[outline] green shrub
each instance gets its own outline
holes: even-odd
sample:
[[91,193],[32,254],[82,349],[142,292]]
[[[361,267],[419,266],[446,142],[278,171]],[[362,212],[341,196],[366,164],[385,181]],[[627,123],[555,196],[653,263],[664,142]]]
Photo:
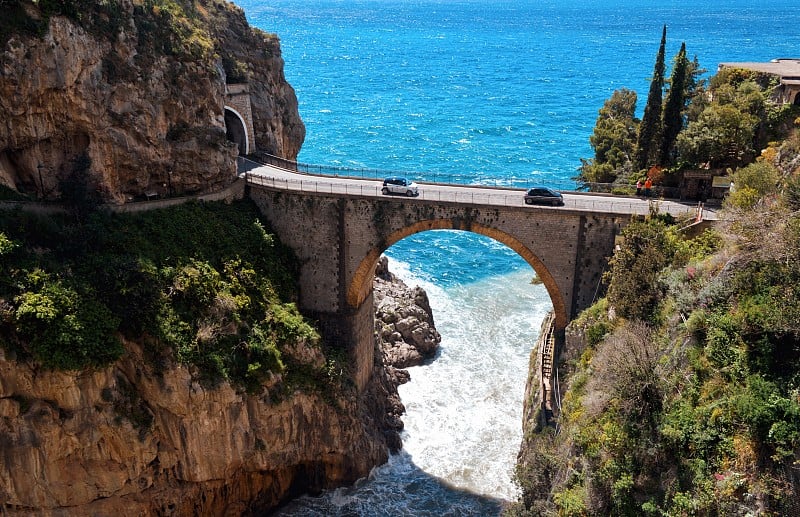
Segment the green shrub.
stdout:
[[725,200],[725,207],[733,207],[746,210],[754,207],[761,199],[761,197],[756,189],[746,186],[741,187],[737,187],[735,191],[728,195]]
[[207,262],[191,259],[189,264],[178,267],[172,275],[172,285],[170,289],[172,295],[189,309],[204,308],[210,306],[220,291],[222,284],[219,273]]
[[618,195],[623,195],[630,196],[635,194],[635,187],[627,186],[616,186],[611,189],[611,194]]
[[271,307],[271,314],[276,327],[277,337],[282,342],[293,342],[301,340],[309,340],[314,341],[319,339],[319,335],[313,327],[307,323],[294,304],[285,304],[281,305],[273,304]]
[[276,342],[269,332],[260,327],[256,326],[251,333],[247,342],[242,345],[244,349],[241,357],[246,360],[237,365],[245,371],[238,371],[234,374],[241,379],[246,389],[250,392],[256,392],[271,375],[285,372],[285,366]]
[[760,161],[748,165],[736,171],[732,176],[735,187],[733,192],[726,198],[726,205],[743,209],[753,208],[759,200],[768,195],[778,193],[779,173],[773,165],[765,161]]
[[91,289],[80,290],[66,282],[35,270],[28,278],[31,282],[30,289],[19,294],[16,299],[17,306],[16,315],[19,330],[23,338],[29,340],[33,356],[46,367],[70,370],[76,370],[91,366],[102,366],[115,360],[122,354],[122,345],[114,334],[120,320],[108,308],[96,301]]
[[713,366],[732,376],[743,374],[746,367],[740,362],[740,353],[744,345],[740,332],[740,322],[728,313],[714,313],[708,324],[705,351]]
[[692,312],[686,320],[685,324],[687,332],[696,336],[700,339],[704,339],[705,338],[708,326],[708,316],[705,310],[699,309]]
[[120,331],[129,338],[134,339],[146,331],[151,331],[157,327],[156,320],[162,301],[161,285],[162,277],[156,266],[149,259],[124,255],[93,255],[85,257],[82,263],[82,269],[95,272],[95,287],[98,298],[115,314],[121,319]]
[[597,321],[590,325],[585,329],[585,333],[587,345],[591,346],[595,346],[602,341],[602,340],[613,328],[609,322],[605,321]]
[[710,256],[720,248],[722,244],[722,238],[714,229],[706,229],[694,238],[686,239],[681,236],[674,228],[670,228],[669,236],[675,249],[675,254],[672,263],[676,266],[682,266],[694,262],[698,262]]
[[658,280],[658,276],[662,269],[672,261],[675,250],[666,232],[666,224],[659,218],[651,217],[643,221],[632,221],[621,233],[625,239],[610,261],[611,269],[606,277],[609,282],[607,298],[619,315],[630,319],[647,320],[652,319],[656,307],[663,295],[663,289]]
[[794,175],[789,178],[786,184],[784,194],[784,198],[790,210],[795,211],[800,210],[800,175]]
[[18,246],[15,242],[8,238],[4,233],[0,232],[0,256],[6,255],[11,252],[14,248]]
[[[10,339],[1,341],[25,351],[48,367],[73,369],[106,364],[118,358],[122,351],[117,332],[132,340],[144,338],[155,357],[165,357],[167,349],[181,363],[197,366],[202,379],[212,384],[225,379],[254,393],[274,374],[298,375],[298,367],[290,371],[284,366],[281,348],[302,341],[316,347],[320,336],[294,305],[296,294],[296,261],[259,220],[258,210],[249,200],[236,203],[195,203],[139,214],[91,213],[85,219],[34,216],[20,212],[0,212],[0,259],[3,263],[0,285],[0,296],[12,302],[0,322],[0,332]],[[317,384],[333,388],[322,369],[313,374]]]
[[554,501],[558,509],[558,515],[568,517],[577,516],[585,516],[589,514],[586,502],[587,496],[585,485],[576,485],[562,491],[557,492],[554,496]]

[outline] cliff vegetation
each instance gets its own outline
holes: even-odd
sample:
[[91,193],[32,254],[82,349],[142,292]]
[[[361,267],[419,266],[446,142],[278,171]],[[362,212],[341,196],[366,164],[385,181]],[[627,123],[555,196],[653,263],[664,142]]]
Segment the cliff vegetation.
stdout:
[[[231,203],[192,203],[135,214],[85,210],[38,216],[31,210],[0,210],[0,457],[0,502],[7,515],[115,514],[180,515],[263,514],[292,496],[353,483],[387,458],[389,448],[399,449],[402,407],[395,387],[408,375],[385,368],[377,339],[372,380],[363,393],[356,393],[347,348],[329,346],[296,307],[296,259],[272,234],[251,201]],[[415,313],[396,324],[421,324]]]
[[[122,338],[145,342],[156,363],[171,355],[179,362],[196,367],[201,378],[211,384],[227,379],[247,391],[260,391],[267,380],[283,373],[286,381],[313,381],[328,390],[327,369],[311,372],[290,364],[282,351],[300,340],[320,346],[317,330],[299,314],[294,304],[296,290],[291,252],[277,242],[249,202],[238,202],[231,206],[220,203],[195,203],[133,215],[94,212],[83,221],[70,216],[41,216],[19,211],[3,212],[0,220],[0,337],[3,347],[21,360],[32,359],[46,368],[72,370],[109,365],[123,354]],[[273,396],[280,396],[280,386],[275,386]]]
[[[631,223],[622,232],[623,239],[610,262],[606,295],[569,326],[565,353],[559,367],[567,380],[556,425],[527,432],[516,472],[523,496],[509,515],[637,515],[660,516],[711,515],[798,515],[800,504],[800,274],[800,121],[786,117],[797,108],[772,106],[765,99],[764,90],[748,72],[729,71],[711,78],[712,97],[702,96],[702,110],[693,102],[688,108],[695,113],[675,141],[680,156],[735,166],[729,171],[735,187],[723,203],[721,223],[700,233],[686,221],[675,221],[656,214]],[[760,135],[770,135],[771,140],[759,148]],[[728,128],[747,128],[746,134]],[[742,140],[724,140],[728,134]],[[728,154],[734,143],[738,152]]]

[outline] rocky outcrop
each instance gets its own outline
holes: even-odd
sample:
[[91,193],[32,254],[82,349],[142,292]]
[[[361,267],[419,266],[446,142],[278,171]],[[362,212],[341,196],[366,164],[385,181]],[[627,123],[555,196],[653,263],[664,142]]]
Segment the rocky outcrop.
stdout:
[[[5,515],[185,515],[243,515],[267,511],[294,495],[350,484],[387,459],[389,451],[400,450],[403,407],[396,388],[409,377],[401,368],[434,356],[439,340],[425,292],[418,288],[410,289],[388,272],[386,258],[382,259],[375,282],[376,320],[375,361],[371,381],[361,395],[343,388],[341,394],[294,391],[275,401],[269,389],[259,395],[244,394],[225,383],[211,388],[202,384],[192,370],[133,342],[124,342],[126,354],[111,367],[81,372],[49,372],[0,348],[0,503]],[[319,347],[300,342],[283,351],[298,368],[323,369],[326,361]],[[271,386],[282,381],[273,377]]]
[[[279,39],[249,27],[242,10],[224,0],[185,1],[144,3],[124,0],[117,2],[56,2],[62,9],[54,14],[30,0],[13,4],[14,13],[2,22],[0,51],[0,185],[35,198],[57,199],[97,193],[102,202],[121,203],[149,194],[168,195],[203,193],[220,189],[235,180],[237,147],[227,140],[224,116],[226,82],[248,82],[253,115],[256,148],[294,160],[306,135],[292,87],[285,81]],[[42,33],[24,29],[39,26]]]
[[419,365],[434,357],[438,349],[441,337],[435,327],[432,313],[426,293],[421,287],[410,288],[388,270],[388,257],[382,256],[377,264],[374,284],[374,295],[376,335],[376,342],[379,349],[375,354],[376,362],[380,361],[373,377],[382,386],[383,414],[385,415],[383,423],[387,442],[392,450],[399,450],[402,445],[399,434],[403,427],[401,417],[405,410],[396,387],[410,380],[409,372],[403,368]]
[[435,327],[432,313],[426,292],[420,287],[409,288],[404,283],[388,270],[388,259],[383,255],[379,260],[376,270],[374,286],[374,300],[376,315],[376,331],[380,340],[385,364],[397,368],[403,368],[420,365],[427,359],[434,357],[438,349],[441,337]]
[[[79,373],[43,371],[31,363],[13,361],[0,350],[0,458],[0,499],[5,515],[111,515],[115,513],[130,515],[234,515],[270,508],[298,491],[314,491],[347,483],[366,475],[373,466],[387,460],[386,443],[380,431],[365,424],[363,402],[353,397],[341,397],[330,403],[321,395],[297,392],[277,403],[264,396],[246,395],[225,384],[210,389],[201,385],[187,368],[176,365],[162,367],[133,343],[126,343],[127,354],[112,367]],[[294,359],[312,365],[325,361],[319,351],[300,343],[292,352]]]

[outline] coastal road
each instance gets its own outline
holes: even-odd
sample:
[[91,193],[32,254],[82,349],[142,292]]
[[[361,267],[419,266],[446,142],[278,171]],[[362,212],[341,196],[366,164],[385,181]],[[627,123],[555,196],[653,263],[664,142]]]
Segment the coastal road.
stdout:
[[[419,183],[419,196],[407,197],[399,195],[385,196],[381,193],[382,180],[338,176],[316,175],[297,172],[269,165],[263,165],[249,169],[246,173],[248,183],[276,189],[331,194],[353,195],[371,197],[393,197],[411,200],[424,200],[470,204],[510,206],[524,206],[532,210],[540,209],[555,210],[575,210],[579,211],[644,215],[649,213],[651,203],[656,203],[659,212],[679,216],[689,213],[694,217],[698,208],[697,203],[687,203],[675,201],[569,191],[561,191],[566,205],[559,207],[535,206],[525,205],[523,198],[524,190],[492,186]],[[704,208],[702,214],[704,220],[717,220],[716,211]]]

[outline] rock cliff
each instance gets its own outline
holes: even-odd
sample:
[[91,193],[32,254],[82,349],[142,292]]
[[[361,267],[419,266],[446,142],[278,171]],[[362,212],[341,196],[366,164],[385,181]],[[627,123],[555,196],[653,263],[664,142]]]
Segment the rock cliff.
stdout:
[[[137,344],[128,342],[125,356],[112,367],[90,372],[72,373],[40,371],[35,365],[13,361],[0,351],[0,433],[3,437],[0,494],[5,515],[113,515],[237,515],[271,507],[300,490],[313,491],[350,482],[367,474],[375,463],[386,459],[386,447],[379,433],[362,423],[364,409],[355,398],[340,398],[332,406],[319,395],[298,392],[280,403],[235,391],[227,384],[211,389],[202,387],[188,369],[173,365],[158,373]],[[310,362],[323,360],[314,350],[299,344],[297,354]]]
[[381,256],[377,265],[373,284],[375,313],[376,340],[381,352],[375,356],[381,360],[378,376],[384,384],[385,416],[384,423],[386,430],[387,442],[392,450],[399,450],[402,446],[398,432],[404,427],[400,417],[405,411],[396,387],[410,380],[409,374],[404,368],[420,365],[426,360],[434,358],[442,338],[434,326],[434,320],[426,292],[420,287],[409,288],[405,283],[388,270],[388,257]]
[[[407,287],[389,272],[382,257],[376,278],[376,350],[372,381],[361,396],[347,390],[338,394],[296,391],[281,401],[271,400],[267,394],[247,395],[224,383],[212,389],[198,382],[196,373],[131,341],[124,342],[126,354],[111,367],[81,372],[51,372],[0,349],[0,501],[5,515],[109,515],[122,512],[129,515],[244,515],[266,511],[297,494],[350,484],[387,459],[388,450],[399,450],[404,408],[397,393],[397,385],[408,380],[408,373],[398,367],[414,364],[434,355],[440,339],[424,291]],[[326,363],[319,349],[301,342],[289,350],[293,363],[319,369]]]
[[292,87],[285,81],[279,39],[249,26],[241,9],[223,0],[182,1],[172,0],[89,2],[66,1],[62,2],[12,1],[0,26],[0,185],[34,198],[52,199],[98,193],[100,201],[120,203],[148,194],[167,195],[208,192],[229,184],[235,178],[237,147],[226,139],[225,115],[227,84],[246,82],[250,96],[256,149],[294,160],[306,135]]

